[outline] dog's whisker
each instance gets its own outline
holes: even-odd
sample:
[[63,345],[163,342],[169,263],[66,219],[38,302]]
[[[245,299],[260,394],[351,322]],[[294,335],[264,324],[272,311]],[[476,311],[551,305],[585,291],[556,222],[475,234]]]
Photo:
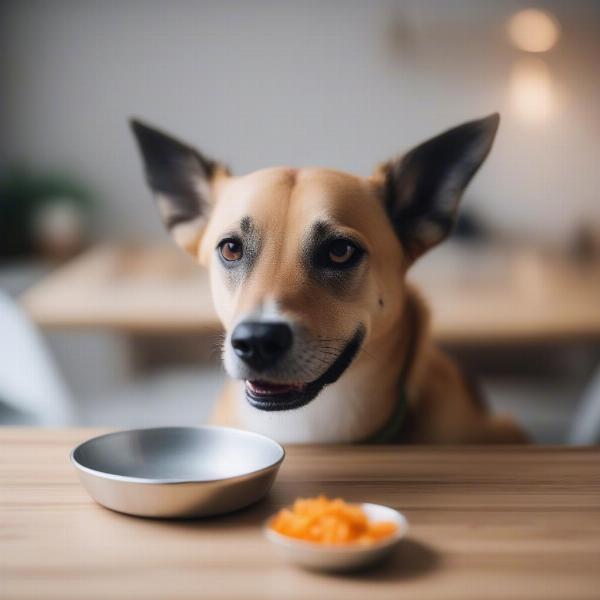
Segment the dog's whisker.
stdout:
[[325,352],[325,351],[318,353],[323,356],[331,356],[335,357],[339,355],[339,352],[329,351]]

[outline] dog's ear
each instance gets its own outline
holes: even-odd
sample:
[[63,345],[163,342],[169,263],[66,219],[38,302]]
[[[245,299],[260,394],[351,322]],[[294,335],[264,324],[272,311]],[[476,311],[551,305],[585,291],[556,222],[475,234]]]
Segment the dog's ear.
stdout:
[[490,151],[499,123],[499,115],[497,113],[482,119],[468,122],[445,132],[421,144],[402,157],[380,167],[376,177],[383,181],[385,207],[410,260],[414,260],[427,250],[440,242],[450,234],[456,219],[458,206],[462,193]]
[[147,181],[154,194],[162,221],[179,245],[190,253],[195,254],[203,230],[208,220],[213,199],[215,178],[228,174],[227,169],[218,163],[204,156],[200,152],[176,139],[135,119],[131,119],[130,123],[142,156]]

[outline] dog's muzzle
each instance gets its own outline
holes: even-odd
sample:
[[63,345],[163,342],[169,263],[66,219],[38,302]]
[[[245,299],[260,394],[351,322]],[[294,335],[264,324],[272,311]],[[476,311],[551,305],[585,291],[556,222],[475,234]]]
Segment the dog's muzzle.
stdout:
[[[289,383],[271,382],[257,378],[245,382],[245,391],[248,402],[255,408],[267,411],[279,411],[300,408],[313,400],[325,386],[338,380],[352,362],[359,350],[365,335],[364,329],[361,325],[323,374],[315,380],[307,383]],[[240,337],[236,338],[237,326],[232,336],[232,344],[237,355],[256,370],[256,364],[265,368],[274,364],[288,351],[292,344],[291,330],[287,332],[277,328],[280,324],[269,324],[255,323],[247,330],[242,328]],[[267,330],[256,326],[257,325],[267,325]],[[234,342],[234,338],[238,339],[237,348]]]

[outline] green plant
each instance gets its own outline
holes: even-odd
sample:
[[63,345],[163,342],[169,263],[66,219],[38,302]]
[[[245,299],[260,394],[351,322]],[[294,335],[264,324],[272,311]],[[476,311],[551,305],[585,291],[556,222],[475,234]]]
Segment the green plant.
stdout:
[[20,166],[7,169],[0,177],[0,258],[27,256],[35,253],[36,249],[33,224],[36,213],[43,207],[58,200],[71,203],[84,215],[89,215],[93,204],[92,194],[84,184],[69,175],[57,172],[38,173],[27,167]]

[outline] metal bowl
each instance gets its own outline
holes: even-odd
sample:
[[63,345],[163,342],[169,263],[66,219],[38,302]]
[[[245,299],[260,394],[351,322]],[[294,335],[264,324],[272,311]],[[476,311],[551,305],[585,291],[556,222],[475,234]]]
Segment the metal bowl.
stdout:
[[75,447],[71,453],[71,459],[82,483],[94,500],[106,507],[119,512],[146,517],[177,518],[208,516],[229,512],[251,504],[265,496],[271,487],[285,455],[283,448],[271,439],[258,434],[230,428],[203,426],[199,427],[170,427],[132,430],[112,433],[93,438]]

